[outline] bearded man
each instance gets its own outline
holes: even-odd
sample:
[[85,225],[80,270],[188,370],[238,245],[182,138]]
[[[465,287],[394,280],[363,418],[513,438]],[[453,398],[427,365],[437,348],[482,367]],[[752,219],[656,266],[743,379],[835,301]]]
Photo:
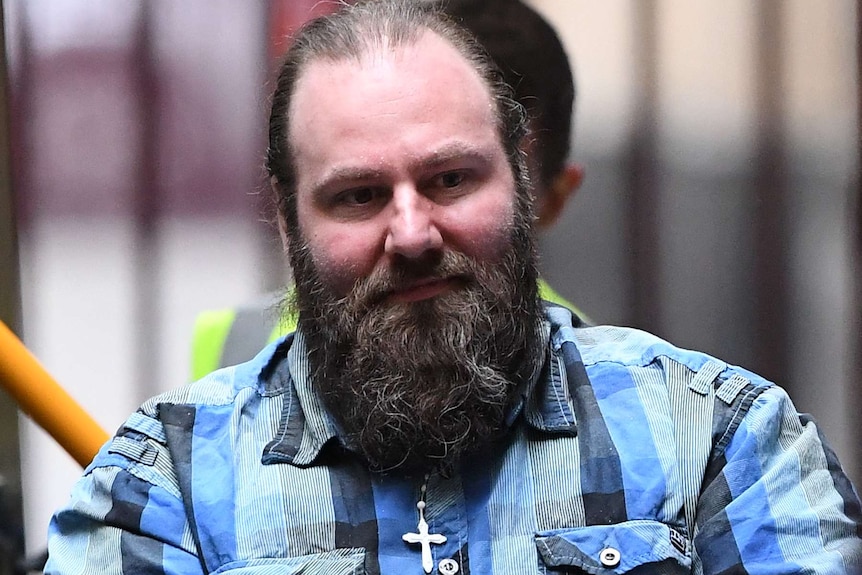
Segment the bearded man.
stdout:
[[751,373],[702,354],[681,350],[648,334],[623,328],[583,326],[570,311],[538,300],[532,209],[523,153],[524,113],[475,40],[432,8],[406,0],[369,0],[309,24],[300,32],[284,63],[273,99],[267,160],[277,201],[281,232],[295,276],[299,329],[244,363],[147,402],[102,450],[51,525],[49,573],[418,574],[657,573],[858,573],[862,560],[859,499],[813,422],[797,413],[783,390]]

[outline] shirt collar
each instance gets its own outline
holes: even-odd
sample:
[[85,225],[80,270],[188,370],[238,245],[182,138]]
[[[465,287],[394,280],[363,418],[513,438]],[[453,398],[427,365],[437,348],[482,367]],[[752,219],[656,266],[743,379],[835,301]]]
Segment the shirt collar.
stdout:
[[311,388],[310,367],[305,339],[301,331],[297,331],[283,343],[290,346],[286,356],[274,368],[268,377],[265,369],[261,376],[267,380],[260,383],[270,392],[280,392],[283,399],[282,411],[277,433],[271,442],[265,447],[262,459],[263,464],[286,462],[301,467],[312,466],[326,445],[336,440],[337,435],[335,426],[317,395]]
[[[574,383],[589,381],[575,342],[574,328],[586,325],[575,314],[563,307],[545,302],[544,336],[547,350],[544,364],[541,370],[526,389],[514,416],[522,413],[524,422],[535,430],[552,434],[576,435],[577,431],[577,422],[572,401]],[[569,357],[565,357],[562,347],[568,343]]]

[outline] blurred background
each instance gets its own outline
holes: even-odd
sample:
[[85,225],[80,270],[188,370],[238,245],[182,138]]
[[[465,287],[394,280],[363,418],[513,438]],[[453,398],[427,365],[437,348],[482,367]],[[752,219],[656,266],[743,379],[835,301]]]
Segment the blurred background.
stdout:
[[[758,372],[788,388],[799,409],[815,414],[857,484],[862,484],[862,425],[859,421],[862,365],[862,218],[860,214],[860,61],[862,0],[532,0],[560,32],[574,66],[577,88],[573,159],[586,167],[586,182],[542,244],[542,271],[551,284],[597,322],[636,326]],[[244,304],[284,283],[287,273],[267,208],[263,158],[271,74],[285,35],[307,17],[331,8],[315,0],[136,0],[2,0],[8,81],[2,96],[0,179],[0,312],[52,374],[110,432],[146,397],[188,381],[192,321],[201,310]],[[81,469],[0,392],[0,505],[6,544],[42,549],[50,513],[64,502]]]

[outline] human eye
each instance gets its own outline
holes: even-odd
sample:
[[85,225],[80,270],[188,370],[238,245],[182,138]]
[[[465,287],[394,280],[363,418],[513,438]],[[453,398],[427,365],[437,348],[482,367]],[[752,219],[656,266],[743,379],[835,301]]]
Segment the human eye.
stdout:
[[430,197],[435,197],[441,200],[454,200],[470,193],[477,185],[476,179],[470,170],[460,169],[455,170],[449,170],[433,175],[426,183],[426,194]]
[[327,210],[334,215],[340,218],[354,219],[368,216],[384,204],[387,193],[384,188],[375,186],[359,186],[346,189],[331,196],[328,201]]
[[371,203],[376,199],[380,197],[380,191],[371,187],[361,187],[341,192],[336,198],[336,203],[347,206],[364,206]]
[[435,181],[436,187],[444,189],[454,189],[464,185],[466,178],[466,174],[462,171],[448,171],[450,172],[445,172],[436,176]]

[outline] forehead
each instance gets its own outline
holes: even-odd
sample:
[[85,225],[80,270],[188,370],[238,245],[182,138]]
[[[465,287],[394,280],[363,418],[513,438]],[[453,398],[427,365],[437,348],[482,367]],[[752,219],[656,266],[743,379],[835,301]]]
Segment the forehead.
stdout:
[[295,155],[319,155],[333,146],[342,147],[358,137],[362,138],[367,154],[372,154],[375,143],[388,144],[399,141],[410,147],[432,131],[441,138],[448,133],[455,137],[459,134],[475,138],[492,138],[499,145],[495,103],[487,84],[470,62],[446,40],[431,32],[425,32],[413,42],[393,47],[382,43],[366,50],[358,58],[318,59],[307,63],[296,84],[289,112],[289,139]]
[[294,89],[294,97],[316,79],[333,72],[351,77],[353,83],[374,84],[382,73],[400,66],[408,68],[413,72],[414,80],[421,77],[428,81],[467,81],[490,103],[491,91],[472,64],[450,41],[429,30],[424,30],[413,40],[408,40],[393,45],[387,37],[368,41],[367,45],[357,49],[358,53],[342,56],[325,56],[313,57],[305,64]]

